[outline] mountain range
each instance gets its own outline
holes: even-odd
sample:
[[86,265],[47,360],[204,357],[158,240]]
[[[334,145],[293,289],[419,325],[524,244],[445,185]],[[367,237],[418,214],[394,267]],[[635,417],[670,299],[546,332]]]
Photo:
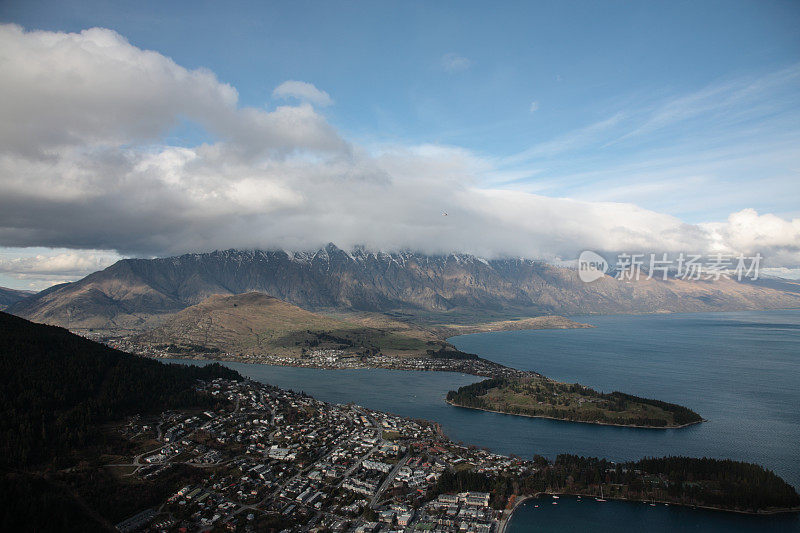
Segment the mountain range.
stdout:
[[232,295],[258,291],[310,311],[379,313],[431,324],[473,323],[506,318],[551,315],[680,312],[800,308],[800,295],[797,284],[786,282],[740,282],[723,278],[717,281],[651,280],[624,282],[608,276],[589,284],[579,280],[576,271],[534,260],[512,258],[488,260],[469,255],[425,255],[411,252],[385,253],[358,249],[348,252],[331,244],[314,252],[231,250],[153,259],[125,259],[75,282],[56,286],[12,304],[7,311],[34,321],[76,329],[92,329],[116,331],[141,331],[160,325],[166,318],[213,295]]

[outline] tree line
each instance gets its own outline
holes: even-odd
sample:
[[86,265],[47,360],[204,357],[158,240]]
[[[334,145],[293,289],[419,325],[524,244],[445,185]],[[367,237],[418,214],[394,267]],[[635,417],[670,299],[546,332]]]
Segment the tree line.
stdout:
[[[643,398],[619,392],[602,393],[578,384],[559,383],[548,379],[536,379],[530,382],[518,379],[493,378],[461,387],[456,391],[447,392],[447,400],[460,406],[483,409],[491,409],[513,414],[551,417],[574,421],[599,422],[633,425],[660,426],[667,426],[670,420],[639,413],[629,416],[609,415],[613,413],[622,413],[637,404],[652,406],[672,415],[672,421],[676,426],[703,421],[701,416],[687,407],[658,400]],[[485,396],[492,389],[508,390],[524,395],[538,405],[493,405],[486,401]],[[570,402],[574,403],[575,397],[598,401],[586,403],[579,408],[557,408],[558,405],[568,406]]]
[[604,459],[566,454],[561,454],[552,462],[541,456],[534,457],[535,471],[521,477],[493,476],[469,470],[444,472],[428,496],[433,497],[437,494],[470,491],[490,492],[493,507],[502,508],[510,496],[545,492],[601,495],[601,486],[606,497],[645,501],[664,501],[686,505],[705,506],[733,510],[755,512],[772,509],[790,509],[800,507],[800,496],[793,487],[773,472],[758,465],[739,461],[675,456],[656,458],[645,458],[638,461],[614,463]]
[[0,465],[19,466],[52,462],[73,450],[95,442],[101,437],[98,425],[138,413],[145,414],[186,407],[211,407],[218,401],[195,390],[197,381],[216,378],[243,379],[237,372],[217,364],[201,367],[175,364],[167,365],[151,359],[130,355],[72,334],[65,329],[37,324],[0,312],[0,369],[4,383],[0,397]]

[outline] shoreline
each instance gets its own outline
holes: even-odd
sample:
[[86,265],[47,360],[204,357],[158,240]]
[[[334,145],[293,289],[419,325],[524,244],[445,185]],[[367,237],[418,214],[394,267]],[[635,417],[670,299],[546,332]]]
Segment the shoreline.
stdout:
[[[795,513],[800,513],[800,507],[767,510],[763,511],[751,511],[659,500],[652,500],[657,503],[704,510],[739,514],[749,516],[768,516]],[[589,498],[595,498],[599,496],[594,494],[563,492],[541,492],[531,495],[512,495],[515,499],[511,509],[505,509],[500,519],[497,533],[504,533],[516,510],[519,506],[530,500],[549,495],[579,496]],[[542,418],[565,422],[575,422],[598,425],[603,425],[617,427],[627,427],[637,429],[677,429],[707,421],[706,419],[681,426],[668,427],[652,426],[630,426],[597,422],[574,421],[544,416],[516,415],[531,418]],[[652,503],[648,501],[618,497],[605,497],[610,501],[619,501],[631,503]],[[424,420],[432,425],[440,436],[448,438],[438,421],[430,420]],[[177,359],[191,361],[219,362],[221,360],[190,358],[153,358],[157,359]],[[511,414],[483,409],[464,407],[445,400],[451,406],[515,416]],[[340,369],[334,368],[329,369],[317,368],[324,370],[367,370],[377,367],[363,367],[359,368]],[[269,366],[288,366],[306,368],[298,365],[271,365],[267,363],[247,363]]]
[[[448,368],[417,367],[409,365],[386,366],[372,365],[346,366],[330,366],[310,364],[297,364],[281,361],[243,360],[239,358],[227,357],[210,358],[193,356],[182,356],[178,354],[166,356],[159,356],[140,353],[133,353],[138,356],[158,360],[178,360],[237,363],[298,368],[304,368],[322,370],[368,370],[377,369],[415,372],[444,372],[457,373],[474,376],[480,378],[490,378],[501,377],[505,374],[520,375],[524,374],[542,376],[534,371],[524,371],[505,366],[486,359],[456,359],[451,361],[476,361],[496,368],[490,369],[479,369],[452,367]],[[448,359],[414,359],[410,361],[445,361]]]
[[[800,507],[779,509],[760,511],[751,511],[703,505],[696,505],[678,502],[662,500],[657,500],[645,501],[634,499],[615,497],[606,497],[605,500],[612,501],[630,503],[644,503],[648,504],[653,503],[699,510],[727,513],[733,513],[746,516],[755,517],[768,517],[778,515],[800,513]],[[505,533],[507,527],[519,507],[532,500],[539,499],[545,496],[557,495],[558,496],[581,497],[594,499],[599,497],[595,494],[560,492],[541,492],[531,495],[524,495],[516,496],[515,503],[511,509],[504,511],[504,515],[500,522],[498,533]]]
[[606,426],[641,429],[658,429],[662,430],[675,429],[680,429],[699,424],[708,421],[707,419],[702,419],[698,421],[675,426],[659,426],[637,425],[622,424],[594,421],[572,420],[544,415],[534,415],[514,413],[510,413],[489,409],[465,406],[458,404],[446,399],[445,402],[452,406],[462,408],[507,415],[510,416],[517,416],[531,418],[537,418],[546,419],[563,422],[581,423]]
[[[314,365],[288,364],[279,362],[254,362],[220,358],[216,359],[189,357],[159,357],[143,355],[141,356],[157,360],[171,359],[193,361],[226,362],[295,368],[305,368],[321,370],[365,370],[378,369],[404,371],[437,372],[449,372],[486,378],[491,378],[496,376],[478,374],[459,369],[407,368],[388,367],[378,366],[338,367],[329,367]],[[519,417],[544,419],[562,422],[576,423],[635,429],[660,430],[681,429],[706,422],[707,418],[685,424],[670,426],[656,426],[623,424],[595,421],[572,420],[544,415],[535,415],[512,413],[489,409],[464,406],[445,399],[446,403],[452,406],[461,408]],[[524,372],[508,367],[503,367],[511,371]]]
[[526,502],[539,496],[537,495],[532,496],[530,495],[521,495],[519,496],[513,495],[514,499],[514,503],[511,509],[505,509],[501,518],[497,533],[504,533],[516,510]]

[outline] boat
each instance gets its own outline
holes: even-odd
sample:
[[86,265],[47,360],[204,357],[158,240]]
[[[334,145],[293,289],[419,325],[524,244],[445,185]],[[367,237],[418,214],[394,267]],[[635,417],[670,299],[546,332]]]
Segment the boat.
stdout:
[[553,500],[552,505],[556,505],[559,503],[555,501],[554,502]]
[[559,499],[559,496],[557,495],[552,495],[552,498],[555,499]]
[[603,496],[603,490],[601,485],[601,496],[600,498],[596,498],[594,499],[598,502],[606,502],[606,501]]

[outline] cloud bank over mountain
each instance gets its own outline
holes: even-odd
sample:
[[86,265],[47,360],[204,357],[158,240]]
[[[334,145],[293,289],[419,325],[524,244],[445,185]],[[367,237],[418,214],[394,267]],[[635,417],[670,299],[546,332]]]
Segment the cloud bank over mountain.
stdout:
[[0,249],[0,274],[25,283],[32,289],[40,289],[51,285],[81,278],[93,272],[104,269],[121,258],[117,253],[93,250],[43,249],[12,249]]
[[[461,251],[487,257],[514,256],[550,259],[573,259],[583,249],[612,253],[624,251],[763,254],[769,266],[794,268],[800,265],[800,219],[790,220],[749,209],[729,214],[728,219],[694,224],[629,203],[558,198],[485,185],[496,169],[492,160],[456,146],[395,144],[365,147],[346,139],[317,108],[334,103],[330,95],[307,82],[289,81],[276,88],[274,97],[298,99],[299,104],[259,108],[240,105],[237,90],[206,69],[186,69],[158,52],[139,49],[113,30],[94,28],[78,33],[27,31],[16,25],[1,25],[0,30],[0,232],[0,247],[62,247],[80,250],[112,250],[120,254],[148,256],[228,248],[314,249],[331,241],[344,248],[359,245],[382,250],[414,249],[426,253]],[[170,133],[185,124],[204,132],[206,141],[189,147],[167,143]],[[33,263],[19,262],[19,269],[33,269]],[[14,263],[1,264],[10,273]]]

